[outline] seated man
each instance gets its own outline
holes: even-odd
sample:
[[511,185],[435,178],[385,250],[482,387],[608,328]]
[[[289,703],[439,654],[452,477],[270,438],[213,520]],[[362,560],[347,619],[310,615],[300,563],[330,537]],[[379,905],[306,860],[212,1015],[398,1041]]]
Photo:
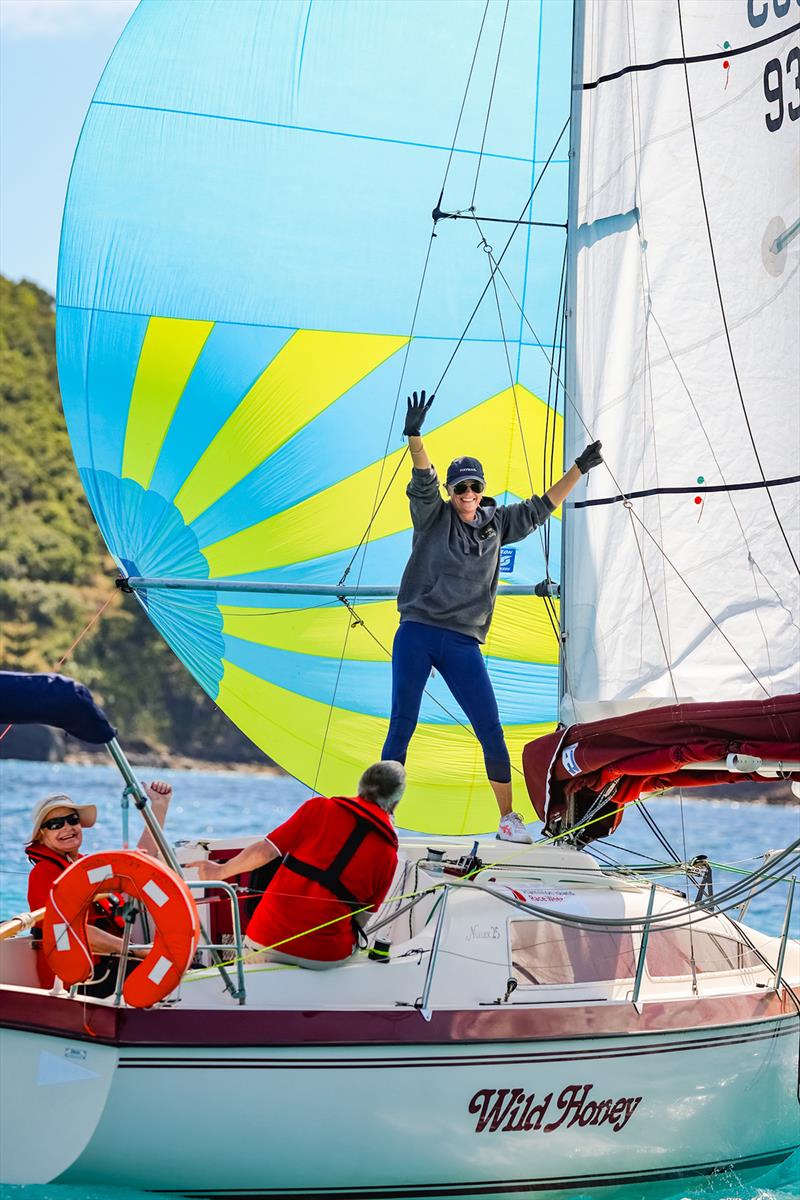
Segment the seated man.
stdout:
[[[95,805],[74,802],[66,794],[55,794],[46,797],[35,806],[32,815],[32,837],[24,852],[33,865],[28,880],[28,902],[30,911],[45,907],[55,880],[73,862],[80,857],[84,829],[95,825],[97,811]],[[124,923],[113,914],[111,903],[107,899],[95,902],[88,930],[89,947],[99,957],[96,961],[92,979],[82,986],[84,991],[95,996],[109,995],[114,989],[117,974],[110,957],[122,951]],[[164,824],[172,793],[171,785],[162,781],[155,781],[145,788],[159,824]],[[137,847],[149,853],[157,853],[157,845],[146,828]],[[55,979],[43,961],[38,964],[41,987],[51,987]],[[129,951],[133,957],[144,957],[150,948],[143,948],[139,951]],[[34,927],[33,938],[41,939],[41,930]]]
[[244,941],[248,962],[269,960],[317,969],[333,968],[348,961],[357,948],[357,928],[381,905],[392,882],[397,863],[397,839],[391,816],[405,789],[405,770],[399,762],[383,761],[370,766],[360,778],[357,798],[315,797],[305,802],[290,818],[261,841],[250,846],[223,864],[205,861],[191,863],[202,880],[226,880],[280,858],[284,859],[249,922]]

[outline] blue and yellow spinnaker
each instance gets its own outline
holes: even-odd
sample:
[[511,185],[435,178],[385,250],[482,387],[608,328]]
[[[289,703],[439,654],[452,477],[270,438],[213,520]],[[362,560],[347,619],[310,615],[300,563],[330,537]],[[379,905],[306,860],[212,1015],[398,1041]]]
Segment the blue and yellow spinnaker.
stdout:
[[[436,384],[457,346],[426,426],[426,445],[440,471],[459,453],[481,457],[492,494],[510,501],[544,489],[561,464],[560,415],[547,405],[552,350],[564,254],[568,162],[562,142],[530,203],[529,196],[569,112],[570,9],[554,0],[431,0],[424,4],[384,0],[142,0],[106,67],[85,122],[72,171],[62,231],[57,300],[59,375],[74,455],[97,521],[121,570],[131,576],[333,585],[346,573],[363,585],[397,585],[412,539],[405,488],[410,467],[401,433],[406,391]],[[379,756],[387,728],[391,693],[390,648],[398,620],[394,601],[357,602],[358,618],[333,597],[257,594],[150,589],[139,597],[162,635],[221,709],[286,770],[323,793],[352,793],[362,767]],[[477,741],[441,679],[432,678],[409,755],[409,788],[400,819],[408,827],[457,833],[490,829],[497,817]],[[514,764],[525,742],[552,727],[557,706],[557,642],[542,600],[501,594],[485,652]],[[545,575],[544,539],[535,534],[503,560],[502,581],[533,584]],[[488,282],[490,257],[474,220],[430,220],[445,179],[442,210],[499,219],[481,226],[499,254],[513,231],[496,283],[467,322]],[[549,572],[557,577],[560,522],[552,520]]]

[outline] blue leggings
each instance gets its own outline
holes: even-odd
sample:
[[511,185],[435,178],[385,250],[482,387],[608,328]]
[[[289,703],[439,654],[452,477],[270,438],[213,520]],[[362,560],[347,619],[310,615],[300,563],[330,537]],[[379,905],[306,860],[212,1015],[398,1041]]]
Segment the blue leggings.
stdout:
[[388,735],[382,751],[382,759],[405,762],[408,745],[417,725],[423,692],[432,668],[438,670],[458,703],[466,714],[482,746],[488,779],[505,784],[511,780],[510,761],[488,672],[477,640],[457,632],[412,621],[402,621],[393,642],[392,667],[392,709]]

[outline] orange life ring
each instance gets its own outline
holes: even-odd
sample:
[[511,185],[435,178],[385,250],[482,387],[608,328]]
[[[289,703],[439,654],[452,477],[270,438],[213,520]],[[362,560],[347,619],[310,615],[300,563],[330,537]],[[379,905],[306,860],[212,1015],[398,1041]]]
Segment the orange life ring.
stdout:
[[122,995],[128,1005],[147,1008],[165,997],[177,986],[192,960],[200,932],[197,910],[191,892],[182,879],[157,859],[139,851],[113,851],[81,857],[69,866],[56,880],[47,903],[42,929],[43,952],[52,971],[68,986],[86,981],[91,975],[94,964],[87,934],[89,910],[98,892],[117,891],[136,898],[145,906],[153,923],[155,934],[150,952],[125,980]]

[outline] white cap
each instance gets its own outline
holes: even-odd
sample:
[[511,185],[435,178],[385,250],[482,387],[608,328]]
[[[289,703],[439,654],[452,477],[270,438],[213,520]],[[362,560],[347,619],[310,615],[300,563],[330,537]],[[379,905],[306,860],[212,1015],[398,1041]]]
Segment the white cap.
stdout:
[[77,803],[65,794],[52,794],[47,796],[35,805],[31,813],[32,824],[31,843],[35,840],[40,830],[41,825],[51,811],[64,807],[73,809],[79,814],[81,826],[85,828],[93,826],[97,818],[97,810],[95,805],[86,803]]

